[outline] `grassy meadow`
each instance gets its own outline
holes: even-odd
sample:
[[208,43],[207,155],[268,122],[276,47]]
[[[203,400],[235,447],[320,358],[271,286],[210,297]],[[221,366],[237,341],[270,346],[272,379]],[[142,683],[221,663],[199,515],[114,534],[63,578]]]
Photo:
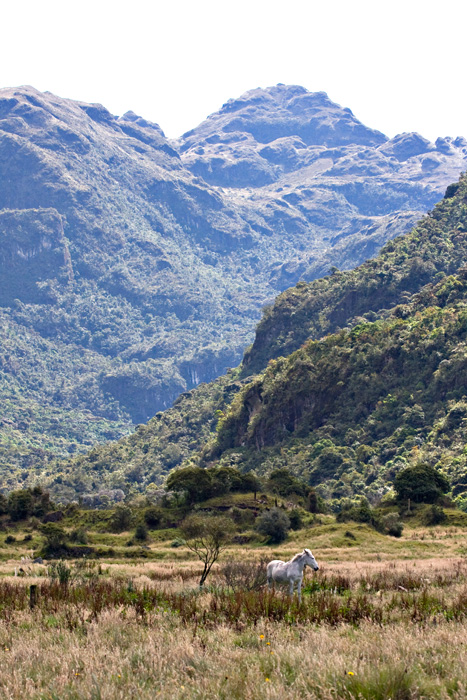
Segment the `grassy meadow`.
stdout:
[[[0,543],[0,698],[42,700],[154,698],[279,698],[360,699],[465,698],[467,694],[467,530],[454,512],[442,526],[424,528],[417,521],[406,527],[400,539],[381,535],[363,523],[337,523],[332,515],[320,515],[304,529],[292,532],[285,543],[272,546],[253,544],[230,546],[221,556],[201,593],[197,587],[202,565],[185,546],[173,547],[174,531],[153,531],[141,558],[136,551],[130,560],[125,554],[130,533],[96,536],[102,546],[113,544],[114,556],[105,559],[33,564],[24,560],[35,541],[17,530],[13,544]],[[271,593],[264,587],[248,591],[249,575],[243,567],[277,557],[287,559],[306,546],[312,549],[321,567],[317,573],[306,570],[302,603],[291,602],[282,589]],[[227,586],[227,565],[241,572],[234,585]],[[31,610],[29,586],[37,585],[37,602]],[[69,572],[67,582],[56,574],[61,566]]]

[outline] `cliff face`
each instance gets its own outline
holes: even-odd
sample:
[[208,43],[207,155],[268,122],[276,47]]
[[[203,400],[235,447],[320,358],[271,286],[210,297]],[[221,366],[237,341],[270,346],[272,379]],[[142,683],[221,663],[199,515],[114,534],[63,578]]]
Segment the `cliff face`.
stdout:
[[[20,376],[3,372],[0,391],[18,392],[46,410],[89,411],[96,421],[117,421],[107,433],[119,432],[167,407],[178,393],[209,380],[238,363],[252,335],[262,307],[288,286],[326,274],[331,265],[348,269],[376,253],[386,241],[404,232],[438,199],[467,163],[467,143],[462,139],[439,139],[434,145],[414,133],[390,139],[360,123],[350,111],[332,102],[324,93],[310,93],[299,86],[280,86],[252,91],[229,103],[177,142],[167,140],[160,127],[131,112],[116,118],[101,105],[66,100],[30,87],[0,90],[0,314],[3,328],[10,328],[9,358],[23,352],[24,330],[42,350],[44,364],[30,362]],[[44,392],[43,365],[53,365],[57,351],[64,360],[53,392]],[[58,449],[83,449],[77,431],[71,437],[63,427]],[[43,428],[37,427],[38,446],[47,442]],[[12,414],[13,425],[23,419]]]
[[8,306],[18,297],[24,302],[51,301],[47,291],[46,280],[59,277],[65,284],[73,280],[73,270],[68,245],[64,235],[62,218],[55,209],[0,210],[0,305]]

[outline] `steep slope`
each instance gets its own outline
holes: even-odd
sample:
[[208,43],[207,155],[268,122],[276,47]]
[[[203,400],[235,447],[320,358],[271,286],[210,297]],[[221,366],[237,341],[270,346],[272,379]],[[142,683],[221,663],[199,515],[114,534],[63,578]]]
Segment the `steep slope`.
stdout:
[[437,306],[410,313],[406,317],[356,325],[352,330],[328,336],[320,341],[309,341],[289,357],[272,361],[265,372],[254,379],[235,398],[221,426],[213,447],[206,452],[204,459],[228,464],[233,453],[236,465],[266,473],[272,468],[286,465],[330,498],[339,498],[361,493],[376,499],[388,489],[390,481],[398,470],[414,462],[425,461],[444,469],[459,493],[461,483],[467,492],[467,463],[465,453],[465,422],[467,418],[467,390],[464,379],[466,370],[467,297],[466,272],[461,276],[450,278],[448,285],[455,289],[460,301],[441,308]]
[[[410,234],[390,242],[375,260],[349,272],[292,291],[278,299],[276,323],[285,307],[288,326],[281,326],[284,353],[314,333],[318,338],[331,328],[335,332],[318,340],[307,340],[299,349],[285,357],[270,360],[266,369],[242,388],[219,424],[213,444],[203,452],[202,464],[214,460],[227,465],[232,459],[244,468],[266,472],[277,466],[288,465],[328,497],[339,498],[361,493],[375,499],[383,495],[397,471],[411,463],[424,461],[443,469],[451,479],[453,494],[467,503],[467,458],[465,452],[465,427],[467,419],[467,311],[467,176],[448,189],[445,199]],[[273,336],[273,312],[270,316],[269,333]],[[249,356],[259,362],[254,347]],[[336,332],[338,322],[348,327]]]
[[[432,144],[413,134],[391,140],[365,126],[325,96],[290,85],[247,92],[176,143],[168,141],[158,126],[130,112],[117,118],[100,105],[67,100],[29,88],[0,90],[0,312],[3,337],[0,374],[0,398],[5,408],[0,434],[6,468],[15,471],[46,462],[53,455],[85,450],[94,442],[121,435],[170,405],[181,392],[208,381],[237,364],[252,334],[262,306],[299,278],[312,279],[335,265],[350,268],[376,252],[385,241],[408,229],[416,217],[432,205],[467,162],[466,142],[444,138]],[[262,181],[245,161],[257,163],[270,174]],[[235,177],[225,174],[238,160]]]
[[[467,492],[467,458],[465,452],[465,427],[467,419],[467,310],[467,268],[462,242],[467,236],[467,176],[463,178],[448,190],[448,195],[412,232],[390,243],[370,267],[368,262],[351,272],[341,274],[341,284],[348,276],[357,290],[374,290],[359,298],[359,312],[368,316],[346,317],[348,327],[307,342],[289,356],[270,360],[266,369],[256,376],[242,378],[240,368],[180,396],[173,408],[158,415],[129,438],[95,449],[91,454],[50,467],[43,475],[55,493],[69,498],[75,493],[98,490],[101,485],[139,491],[162,482],[167,471],[187,461],[206,465],[216,463],[264,473],[286,465],[331,499],[364,493],[376,501],[387,490],[396,472],[409,463],[424,460],[443,468],[452,480],[454,496]],[[323,294],[321,308],[315,298],[314,314],[324,329],[335,311],[330,295]],[[404,281],[405,296],[400,295],[398,286],[372,284],[399,271],[401,280],[411,279],[410,292]],[[301,333],[305,317],[290,314],[289,334]],[[375,294],[381,303],[377,311],[373,310]],[[340,309],[340,297],[336,292],[336,303]],[[29,484],[36,478],[31,471]]]
[[362,314],[368,320],[373,320],[381,309],[389,308],[405,301],[412,294],[431,281],[453,273],[467,263],[467,180],[463,176],[459,182],[448,187],[443,201],[409,233],[388,243],[375,259],[368,261],[352,271],[338,272],[308,284],[302,282],[278,296],[274,305],[266,310],[257,328],[255,341],[244,357],[244,374],[254,373],[264,368],[270,359],[289,354],[310,338],[316,339],[348,325],[354,325]]

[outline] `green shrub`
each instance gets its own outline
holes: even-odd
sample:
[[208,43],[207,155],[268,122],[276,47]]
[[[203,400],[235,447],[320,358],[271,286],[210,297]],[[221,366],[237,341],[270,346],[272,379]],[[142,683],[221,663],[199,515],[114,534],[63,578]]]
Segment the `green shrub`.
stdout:
[[148,506],[143,513],[143,517],[146,524],[149,528],[153,529],[157,528],[160,524],[161,520],[161,514],[160,510],[155,506]]
[[290,519],[284,511],[278,508],[274,508],[268,511],[264,511],[257,519],[255,525],[255,529],[261,534],[268,537],[271,543],[280,543],[286,539],[290,528]]
[[285,497],[294,494],[302,496],[307,492],[307,485],[302,481],[293,476],[289,470],[285,467],[272,471],[266,484],[268,491],[275,494],[280,495]]
[[135,535],[135,539],[139,542],[143,542],[147,541],[148,537],[148,528],[146,524],[147,523],[140,523],[136,526]]
[[88,544],[89,539],[85,527],[79,527],[71,532],[69,538],[73,542],[79,544]]
[[72,569],[63,561],[61,560],[57,562],[52,564],[48,568],[48,574],[52,581],[58,580],[59,584],[66,586],[71,581],[72,577]]
[[293,509],[288,515],[290,523],[290,528],[295,531],[301,529],[303,526],[303,521],[301,513],[298,509]]
[[109,527],[112,532],[122,532],[129,529],[131,525],[132,519],[132,511],[128,506],[124,505],[117,505],[115,509],[114,513],[111,519]]
[[384,534],[387,534],[396,537],[401,537],[404,526],[397,513],[391,513],[384,515],[381,519],[382,530]]
[[437,505],[433,505],[425,512],[423,520],[425,525],[435,525],[440,524],[446,521],[447,517],[442,507]]
[[337,522],[345,522],[349,520],[356,522],[368,523],[374,525],[376,520],[373,512],[367,499],[363,497],[358,503],[349,502],[345,502],[340,512],[336,516]]

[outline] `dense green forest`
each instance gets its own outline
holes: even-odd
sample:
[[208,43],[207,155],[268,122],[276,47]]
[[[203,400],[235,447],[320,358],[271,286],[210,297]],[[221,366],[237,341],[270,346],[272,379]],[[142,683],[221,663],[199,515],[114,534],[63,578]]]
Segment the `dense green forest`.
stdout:
[[[93,445],[124,436],[172,403],[182,393],[237,366],[252,336],[263,306],[300,279],[310,280],[325,274],[333,264],[347,270],[375,254],[386,241],[408,230],[438,199],[467,163],[467,142],[463,138],[429,141],[414,133],[390,139],[359,122],[353,114],[332,102],[324,93],[311,93],[299,86],[280,86],[252,91],[229,103],[177,142],[167,140],[159,126],[129,112],[117,118],[101,105],[67,100],[29,87],[0,89],[0,327],[3,341],[0,350],[0,453],[3,471],[16,479],[32,468],[48,471],[48,462],[88,451]],[[269,352],[263,350],[249,370],[260,371]],[[280,340],[271,342],[271,353],[285,354]]]
[[350,271],[342,272],[335,270],[328,276],[307,284],[302,282],[280,294],[273,306],[267,308],[256,330],[255,342],[245,355],[243,363],[245,374],[261,371],[270,359],[289,354],[310,338],[315,339],[365,320],[372,321],[381,316],[384,310],[406,302],[423,287],[455,272],[467,262],[467,181],[463,176],[459,182],[448,187],[444,199],[407,234],[387,243],[377,257]]
[[[463,248],[467,235],[467,179],[464,175],[412,232],[387,244],[378,258],[348,273],[335,273],[320,281],[298,286],[280,297],[257,331],[262,338],[265,323],[281,323],[285,300],[297,300],[297,315],[288,310],[289,346],[303,345],[287,356],[270,359],[265,369],[254,376],[247,376],[254,351],[249,349],[244,366],[180,396],[171,409],[158,414],[129,437],[92,450],[89,454],[49,465],[40,476],[56,495],[66,499],[106,487],[132,493],[160,486],[171,469],[183,465],[234,467],[261,475],[286,466],[325,498],[338,500],[362,493],[375,503],[389,491],[396,474],[409,465],[425,463],[440,469],[449,479],[452,495],[463,508],[467,502],[467,456],[464,430],[467,421],[466,352],[467,318],[467,272]],[[332,317],[352,285],[355,301],[340,329],[316,339],[319,329],[332,327]],[[31,471],[24,481],[31,484],[38,475]],[[17,483],[18,473],[10,473],[10,484]],[[312,329],[308,341],[303,327]],[[381,301],[376,311],[375,297]]]

